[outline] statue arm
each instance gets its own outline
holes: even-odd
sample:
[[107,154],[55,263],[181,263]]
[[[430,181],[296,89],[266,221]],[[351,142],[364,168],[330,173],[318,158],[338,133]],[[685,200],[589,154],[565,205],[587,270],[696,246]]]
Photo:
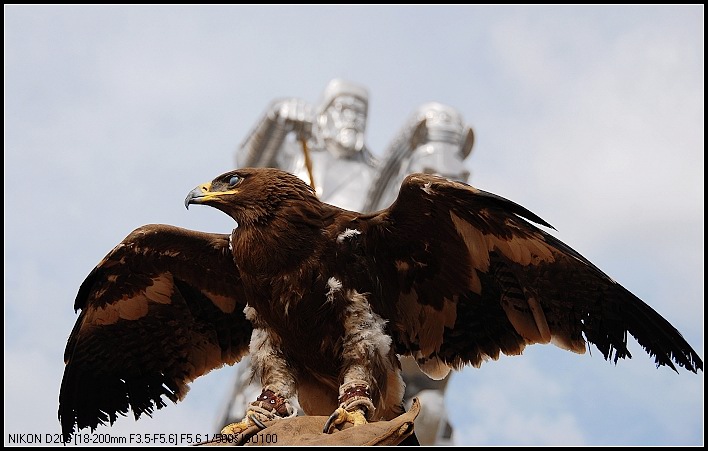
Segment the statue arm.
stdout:
[[414,142],[420,141],[420,136],[425,133],[425,119],[409,121],[407,125],[403,128],[388,147],[384,154],[384,163],[379,167],[377,175],[371,184],[368,191],[366,203],[363,209],[364,212],[371,212],[381,208],[381,201],[387,189],[391,180],[395,179],[399,172],[404,160],[411,154],[414,147]]
[[249,135],[239,147],[236,154],[236,163],[238,167],[277,167],[277,156],[288,134],[293,132],[298,140],[309,139],[312,133],[312,126],[314,118],[313,109],[308,103],[296,98],[274,101],[268,108],[262,118],[254,127]]

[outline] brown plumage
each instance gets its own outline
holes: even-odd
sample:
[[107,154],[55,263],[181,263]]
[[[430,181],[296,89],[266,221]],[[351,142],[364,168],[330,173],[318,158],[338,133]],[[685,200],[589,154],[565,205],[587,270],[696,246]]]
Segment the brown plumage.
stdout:
[[[440,379],[452,368],[521,353],[527,344],[548,343],[582,354],[590,341],[610,360],[631,357],[627,348],[628,332],[661,365],[697,372],[703,368],[702,360],[668,321],[568,246],[528,222],[550,225],[516,203],[466,185],[429,175],[413,174],[403,182],[397,201],[388,209],[367,215],[346,211],[319,201],[310,187],[293,175],[274,169],[241,169],[226,173],[192,191],[184,203],[210,205],[230,215],[238,224],[231,235],[204,233],[162,225],[146,225],[133,232],[102,260],[81,285],[74,308],[82,311],[70,336],[65,353],[66,366],[60,394],[59,416],[65,438],[78,429],[110,422],[132,410],[136,418],[166,405],[161,396],[176,402],[186,394],[188,382],[215,368],[236,362],[249,351],[267,394],[280,401],[297,395],[307,414],[327,415],[340,404],[347,409],[360,408],[369,419],[388,419],[400,413],[403,388],[397,355],[412,355],[426,374]],[[276,415],[288,416],[287,407]]]

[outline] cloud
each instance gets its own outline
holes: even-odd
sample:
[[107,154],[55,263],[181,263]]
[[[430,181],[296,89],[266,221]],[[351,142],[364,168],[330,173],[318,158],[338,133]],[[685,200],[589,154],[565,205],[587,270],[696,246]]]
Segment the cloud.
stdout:
[[454,441],[458,444],[469,444],[484,445],[502,442],[509,445],[550,446],[555,445],[585,445],[586,441],[578,420],[573,413],[562,408],[567,403],[568,387],[563,385],[560,379],[550,379],[547,374],[539,371],[533,366],[530,359],[512,358],[503,358],[498,361],[486,364],[480,370],[467,370],[453,376],[448,392],[447,402],[454,429]]

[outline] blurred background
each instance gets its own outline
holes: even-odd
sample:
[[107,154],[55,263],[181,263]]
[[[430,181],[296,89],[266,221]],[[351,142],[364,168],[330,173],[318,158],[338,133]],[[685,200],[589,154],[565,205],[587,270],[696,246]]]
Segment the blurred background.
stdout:
[[[183,199],[193,187],[233,168],[235,150],[275,98],[298,97],[316,103],[330,79],[340,77],[366,86],[370,92],[366,144],[379,156],[419,105],[433,100],[455,107],[476,132],[475,149],[466,162],[471,184],[516,201],[554,225],[560,238],[658,311],[704,356],[704,29],[702,5],[656,6],[9,6],[4,7],[5,103],[4,201],[5,325],[5,445],[13,434],[59,434],[57,412],[65,343],[76,318],[72,305],[79,286],[94,265],[134,228],[147,223],[166,223],[199,230],[227,233],[234,227],[228,217],[213,209],[184,210]],[[611,364],[594,347],[582,357],[551,346],[531,346],[519,357],[507,357],[456,373],[449,383],[446,401],[456,445],[702,445],[704,435],[703,376],[657,368],[636,342],[629,343],[634,359]],[[120,438],[136,432],[210,434],[219,429],[220,411],[231,393],[235,368],[223,368],[195,381],[186,399],[137,422],[129,417],[95,431]]]

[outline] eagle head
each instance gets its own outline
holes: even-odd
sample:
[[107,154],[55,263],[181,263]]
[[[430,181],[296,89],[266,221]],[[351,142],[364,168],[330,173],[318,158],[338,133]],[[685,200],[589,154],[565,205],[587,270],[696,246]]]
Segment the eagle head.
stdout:
[[293,201],[298,202],[310,200],[317,202],[316,194],[312,188],[296,176],[281,170],[273,168],[243,168],[228,172],[218,176],[210,182],[198,186],[189,193],[185,200],[185,207],[189,208],[189,204],[199,204],[208,205],[218,209],[232,217],[240,226],[253,224],[266,221],[285,205]]

